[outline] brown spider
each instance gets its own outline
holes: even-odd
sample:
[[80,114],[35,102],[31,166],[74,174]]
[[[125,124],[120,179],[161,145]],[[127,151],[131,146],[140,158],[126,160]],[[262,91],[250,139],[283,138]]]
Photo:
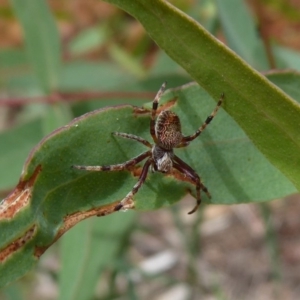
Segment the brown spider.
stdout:
[[147,140],[135,135],[126,133],[114,132],[111,134],[125,138],[134,140],[139,142],[151,149],[121,164],[102,166],[84,166],[74,165],[73,167],[77,169],[92,171],[115,171],[128,170],[143,160],[148,157],[144,165],[138,181],[133,188],[119,204],[114,209],[119,210],[124,207],[127,202],[132,199],[133,195],[136,194],[146,179],[150,166],[152,170],[164,173],[170,173],[174,168],[192,181],[196,187],[196,205],[188,214],[194,213],[198,208],[201,202],[200,190],[202,189],[210,199],[211,197],[207,189],[203,184],[198,174],[187,164],[174,154],[173,148],[187,147],[191,141],[198,137],[215,116],[224,99],[224,94],[222,93],[216,107],[203,124],[195,133],[189,136],[183,136],[181,130],[180,118],[173,112],[168,110],[164,110],[159,113],[156,122],[155,119],[159,101],[165,90],[166,82],[164,82],[153,101],[151,118],[150,123],[150,133],[154,141],[154,145],[150,144]]

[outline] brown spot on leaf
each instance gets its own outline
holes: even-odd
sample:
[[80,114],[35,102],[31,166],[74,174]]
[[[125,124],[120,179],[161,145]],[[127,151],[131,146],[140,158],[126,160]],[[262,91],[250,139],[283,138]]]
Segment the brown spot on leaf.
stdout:
[[[91,209],[87,211],[81,212],[77,212],[67,216],[64,219],[64,224],[58,233],[59,237],[76,224],[81,221],[90,217],[95,216],[105,216],[115,212],[120,203],[120,201],[115,202],[115,203]],[[126,207],[122,207],[125,209],[130,209],[134,208],[134,205],[133,200],[131,203],[126,203]]]
[[142,107],[135,106],[134,105],[133,110],[134,115],[140,115],[149,114],[150,112],[150,110]]
[[142,171],[142,167],[138,166],[136,166],[130,170],[132,174],[134,177],[138,177],[140,176]]
[[55,238],[51,244],[44,247],[37,247],[36,246],[34,255],[39,258],[51,245],[55,242],[66,232],[75,225],[81,221],[90,217],[97,216],[101,217],[115,212],[122,209],[122,210],[133,209],[134,207],[134,203],[131,199],[124,205],[120,205],[120,201],[115,202],[115,203],[95,208],[91,209],[87,211],[82,211],[78,212],[68,215],[64,218],[64,222],[62,226],[58,232]]
[[20,210],[28,205],[31,199],[32,191],[33,186],[36,179],[41,170],[40,164],[35,170],[32,176],[28,180],[24,181],[20,180],[18,184],[14,190],[1,202],[0,207],[0,220],[7,219],[12,219]]
[[37,226],[35,225],[33,225],[30,229],[26,231],[23,235],[12,242],[4,248],[5,249],[0,250],[0,262],[2,263],[6,261],[11,255],[25,246],[34,236],[35,235]]

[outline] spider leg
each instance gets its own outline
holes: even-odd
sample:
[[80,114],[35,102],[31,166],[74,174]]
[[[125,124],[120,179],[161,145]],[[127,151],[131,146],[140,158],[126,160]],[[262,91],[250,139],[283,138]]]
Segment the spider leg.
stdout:
[[150,148],[152,148],[152,145],[146,140],[141,137],[131,134],[124,133],[118,132],[112,132],[113,135],[118,136],[129,139],[135,140],[141,143]]
[[204,130],[207,126],[212,120],[217,113],[223,101],[225,96],[223,92],[215,108],[211,114],[210,114],[202,125],[194,134],[189,136],[183,137],[182,141],[176,148],[180,147],[184,147],[188,145],[190,141],[191,141],[198,137]]
[[173,159],[174,159],[173,167],[185,175],[193,181],[196,186],[196,202],[197,200],[195,207],[187,214],[191,214],[197,211],[197,210],[201,203],[201,197],[200,190],[202,189],[210,199],[212,197],[211,196],[207,189],[203,184],[198,174],[187,164],[178,157],[175,155]]
[[133,166],[140,162],[144,159],[149,156],[151,156],[151,150],[149,150],[123,163],[114,165],[98,166],[93,166],[75,165],[71,166],[76,169],[91,171],[119,171],[123,170],[128,169]]
[[152,111],[150,123],[150,133],[155,143],[159,142],[158,141],[157,138],[155,134],[155,118],[158,106],[159,101],[161,97],[165,90],[167,82],[164,82],[159,90],[156,95],[153,101],[152,106]]
[[139,178],[137,182],[134,186],[132,190],[121,200],[119,205],[118,206],[118,210],[125,206],[129,199],[130,201],[132,198],[138,191],[145,181],[149,170],[149,168],[153,161],[152,162],[152,158],[149,158],[144,165],[141,173]]

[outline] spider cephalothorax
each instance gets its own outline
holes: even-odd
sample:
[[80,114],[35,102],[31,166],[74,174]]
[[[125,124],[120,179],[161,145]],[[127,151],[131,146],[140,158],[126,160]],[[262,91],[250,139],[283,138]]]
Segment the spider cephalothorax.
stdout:
[[105,166],[81,166],[75,165],[74,168],[79,169],[93,171],[115,171],[128,170],[148,157],[144,165],[138,181],[131,190],[120,203],[116,205],[116,210],[122,209],[126,204],[140,188],[146,179],[150,167],[154,171],[165,173],[171,173],[173,168],[181,173],[196,185],[196,197],[197,202],[195,206],[189,214],[194,213],[198,208],[201,202],[201,198],[200,191],[202,190],[210,197],[208,190],[203,184],[198,174],[187,164],[174,154],[173,148],[187,147],[189,143],[200,135],[216,114],[224,98],[224,94],[222,94],[214,110],[202,125],[195,133],[189,136],[183,136],[181,132],[181,125],[179,117],[173,112],[169,110],[165,110],[161,111],[156,119],[155,119],[159,101],[166,87],[166,83],[164,83],[153,100],[150,124],[150,133],[154,142],[154,146],[146,140],[138,136],[131,134],[116,132],[112,134],[137,141],[151,149],[135,157],[130,160],[120,164]]
[[171,171],[173,166],[173,162],[174,154],[173,150],[169,150],[159,147],[161,146],[155,145],[154,145],[152,149],[153,164],[153,168],[156,172],[157,171],[164,173],[167,173]]

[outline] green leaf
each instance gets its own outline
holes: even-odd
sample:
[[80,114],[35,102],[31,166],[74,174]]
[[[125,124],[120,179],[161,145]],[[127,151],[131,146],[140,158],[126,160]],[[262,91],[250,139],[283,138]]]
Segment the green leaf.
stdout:
[[282,89],[285,92],[292,97],[297,101],[300,103],[300,73],[296,71],[290,70],[286,70],[284,71],[273,71],[266,74],[267,78],[272,82]]
[[22,168],[22,166],[31,149],[40,141],[43,136],[41,128],[41,120],[34,120],[7,131],[0,134],[0,175],[1,179],[0,184],[0,189],[3,190],[12,188],[16,184]]
[[25,72],[23,73],[17,72],[11,76],[6,76],[3,81],[5,88],[6,92],[11,92],[11,94],[24,97],[29,97],[34,96],[43,95],[43,93],[41,89],[38,81],[36,77],[33,73],[29,71],[30,72]]
[[60,40],[56,25],[45,0],[33,0],[29,1],[17,0],[12,0],[13,7],[17,16],[19,19],[23,28],[25,37],[26,47],[29,59],[35,70],[37,78],[40,80],[40,83],[45,92],[49,92],[57,89],[59,80],[60,58]]
[[0,53],[0,67],[1,65],[0,75],[3,71],[4,74],[4,68],[15,67],[17,67],[23,64],[27,64],[28,62],[25,54],[24,51],[19,50],[11,48],[12,49],[1,50]]
[[[81,220],[94,215],[113,212],[116,204],[129,192],[137,181],[136,172],[94,172],[72,169],[71,165],[104,165],[121,163],[145,151],[145,147],[137,142],[112,136],[110,132],[119,131],[138,135],[150,140],[149,126],[150,114],[138,114],[133,106],[126,105],[94,111],[74,120],[67,125],[55,131],[43,140],[33,149],[24,166],[20,182],[15,191],[18,197],[13,197],[18,208],[14,215],[9,211],[4,214],[3,210],[10,198],[1,203],[0,210],[2,214],[0,220],[1,243],[0,259],[11,245],[16,245],[20,238],[26,239],[17,250],[11,250],[0,266],[0,286],[21,276],[34,265],[40,255],[67,230]],[[296,191],[290,181],[282,174],[260,153],[235,122],[225,111],[221,110],[203,134],[186,148],[177,149],[176,153],[196,170],[212,194],[211,203],[226,204],[264,201],[287,195]],[[180,116],[184,134],[189,135],[196,130],[215,107],[215,102],[195,83],[182,88],[171,90],[164,95],[162,102],[171,101],[172,110]],[[170,205],[180,200],[189,190],[195,195],[195,187],[189,183],[177,180],[173,176],[149,172],[146,182],[134,198],[135,205],[138,210],[151,210]],[[121,212],[115,215],[122,219]],[[207,198],[203,195],[203,201],[208,202]],[[26,190],[28,194],[21,194]],[[37,173],[40,165],[41,171]],[[150,108],[151,104],[145,106]]]
[[114,64],[110,63],[100,62],[102,63],[95,63],[83,61],[76,61],[64,65],[62,71],[62,76],[60,84],[60,91],[100,90],[104,89],[105,91],[110,90],[115,90],[118,85],[119,89],[124,88],[135,78],[130,74],[129,74]]
[[146,72],[139,61],[131,55],[129,55],[126,51],[114,44],[110,46],[108,50],[110,55],[114,61],[115,61],[123,67],[128,73],[133,74],[137,77],[142,78],[146,76]]
[[278,46],[274,49],[274,50],[278,62],[278,66],[277,67],[282,69],[286,68],[290,68],[295,70],[300,71],[300,56],[299,52],[286,48]]
[[[178,74],[185,75],[188,79],[189,77],[185,70],[181,67],[168,56],[165,52],[161,51],[160,51],[151,70],[151,77],[158,75],[162,76],[163,74],[167,79],[168,77],[166,76],[174,76],[174,74]],[[191,81],[191,80],[192,79],[188,80]]]
[[20,287],[16,284],[12,285],[11,285],[4,289],[3,291],[6,297],[4,298],[7,300],[23,300],[23,299]]
[[107,0],[105,1],[116,5],[125,10],[139,20],[153,40],[175,61],[179,64],[216,100],[223,91],[226,97],[224,107],[227,111],[243,129],[265,156],[291,180],[298,189],[300,188],[300,169],[295,167],[300,164],[300,136],[299,132],[300,120],[300,107],[296,102],[273,85],[262,75],[249,66],[234,53],[213,37],[201,26],[182,12],[173,7],[170,3],[160,0],[138,0],[133,2],[129,0]]
[[126,232],[133,224],[135,217],[134,212],[124,213],[121,218],[119,214],[110,215],[104,218],[95,218],[82,222],[72,229],[62,238],[61,259],[61,270],[59,278],[60,282],[60,300],[92,299],[94,295],[96,283],[99,281],[102,271],[105,267],[111,267],[118,259],[117,255],[126,237]]
[[62,126],[67,123],[71,121],[73,116],[72,115],[70,108],[66,103],[58,102],[47,106],[47,111],[46,115],[43,119],[43,129],[44,135],[48,134],[57,128]]
[[218,0],[216,1],[221,22],[225,35],[229,47],[254,67],[261,70],[265,70],[269,67],[264,47],[260,38],[257,26],[254,22],[245,1],[237,0]]
[[[79,60],[66,63],[61,67],[61,76],[59,84],[59,92],[90,91],[97,91],[124,90],[128,90],[128,85],[136,80],[134,77],[123,69],[112,63],[102,62],[97,63]],[[15,94],[17,90],[22,96],[41,95],[38,83],[32,73],[27,72],[24,74],[17,74],[10,78],[4,78],[4,83],[7,90],[12,90]]]
[[82,31],[77,35],[74,38],[69,44],[68,48],[72,55],[81,55],[103,45],[107,38],[109,33],[106,26],[95,26],[93,27],[92,27]]

